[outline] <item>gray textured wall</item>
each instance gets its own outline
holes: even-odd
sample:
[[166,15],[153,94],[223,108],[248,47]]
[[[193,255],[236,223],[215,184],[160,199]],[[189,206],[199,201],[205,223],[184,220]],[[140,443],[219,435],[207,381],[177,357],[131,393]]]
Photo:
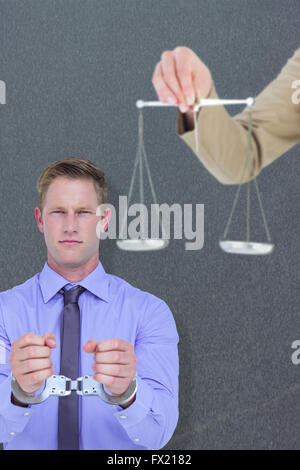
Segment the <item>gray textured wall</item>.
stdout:
[[[138,112],[135,103],[138,98],[149,100],[157,99],[151,80],[154,68],[164,50],[186,45],[196,52],[210,68],[220,97],[241,98],[257,94],[270,82],[298,46],[300,0],[155,0],[31,0],[23,1],[7,0],[0,2],[0,78],[7,84],[7,104],[0,107],[0,192],[1,208],[0,279],[2,291],[21,283],[41,270],[47,257],[44,240],[36,225],[33,212],[37,201],[36,181],[42,169],[54,160],[68,156],[78,156],[93,160],[106,171],[110,183],[109,200],[118,207],[118,194],[127,195],[136,153]],[[276,246],[272,256],[252,257],[225,254],[218,246],[219,236],[223,233],[236,190],[236,186],[223,186],[212,177],[175,133],[176,109],[144,109],[145,143],[159,202],[205,204],[205,241],[200,251],[185,251],[184,240],[173,240],[166,250],[147,253],[120,252],[113,240],[104,240],[100,246],[100,258],[106,270],[165,300],[173,312],[180,338],[180,418],[176,431],[165,449],[296,449],[300,447],[300,368],[291,363],[291,341],[300,339],[299,290],[299,151],[298,145],[262,172],[258,179],[271,234]],[[259,208],[253,198],[253,240],[265,239]],[[244,235],[245,191],[235,217],[236,234]],[[228,107],[230,115],[240,112],[240,107]]]

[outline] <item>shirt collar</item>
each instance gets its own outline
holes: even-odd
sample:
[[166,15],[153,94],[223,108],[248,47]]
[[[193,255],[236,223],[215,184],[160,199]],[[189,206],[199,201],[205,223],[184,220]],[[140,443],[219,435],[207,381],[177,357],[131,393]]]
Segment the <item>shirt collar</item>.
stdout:
[[[98,264],[96,268],[83,279],[75,284],[79,284],[104,301],[109,302],[110,299],[108,289],[109,279],[99,259]],[[49,301],[60,289],[70,282],[51,268],[46,260],[44,267],[39,276],[39,281],[43,297],[45,303]]]

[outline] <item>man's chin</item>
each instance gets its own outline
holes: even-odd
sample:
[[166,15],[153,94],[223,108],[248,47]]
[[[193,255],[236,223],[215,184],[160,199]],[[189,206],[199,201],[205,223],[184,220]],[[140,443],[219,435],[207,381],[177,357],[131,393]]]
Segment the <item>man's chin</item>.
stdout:
[[65,260],[59,260],[58,262],[57,260],[57,265],[66,270],[73,270],[77,268],[79,268],[86,264],[86,260],[82,260],[75,262],[74,260],[73,262],[71,261],[69,262]]
[[91,246],[89,246],[89,250],[87,250],[87,246],[83,247],[86,249],[82,249],[78,247],[66,247],[58,243],[59,246],[55,245],[51,251],[47,246],[48,260],[58,266],[69,268],[75,268],[81,266],[86,263],[94,257],[96,252],[98,260],[99,248],[93,250]]
[[85,263],[86,261],[86,257],[83,257],[82,253],[76,252],[76,250],[71,250],[65,249],[67,250],[59,250],[59,252],[56,251],[55,256],[52,255],[52,257],[56,263],[62,266],[69,267],[77,267]]

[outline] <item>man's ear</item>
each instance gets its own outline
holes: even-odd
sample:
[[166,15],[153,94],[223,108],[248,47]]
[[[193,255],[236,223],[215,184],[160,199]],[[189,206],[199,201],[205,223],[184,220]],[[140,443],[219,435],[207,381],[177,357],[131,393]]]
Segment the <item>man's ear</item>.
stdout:
[[105,232],[108,227],[110,221],[111,215],[111,210],[110,208],[106,208],[101,222],[101,231]]
[[43,234],[44,230],[43,225],[42,214],[39,207],[36,207],[35,210],[35,216],[38,227],[41,233],[42,232]]

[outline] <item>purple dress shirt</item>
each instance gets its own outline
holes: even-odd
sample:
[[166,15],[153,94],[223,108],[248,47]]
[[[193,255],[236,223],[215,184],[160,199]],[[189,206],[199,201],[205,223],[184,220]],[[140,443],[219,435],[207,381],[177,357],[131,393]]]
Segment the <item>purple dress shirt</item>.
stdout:
[[[56,338],[56,348],[51,349],[51,357],[55,373],[60,373],[60,321],[63,308],[63,296],[57,293],[63,287],[70,288],[77,284],[81,285],[87,289],[79,298],[81,336],[80,341],[80,376],[93,374],[94,355],[84,352],[82,346],[91,338],[99,342],[116,336],[133,344],[137,362],[137,389],[135,401],[125,409],[118,405],[107,404],[97,396],[79,396],[79,446],[81,450],[125,450],[162,449],[171,438],[178,422],[178,384],[179,366],[177,345],[179,338],[173,316],[167,304],[156,296],[136,288],[117,276],[106,273],[100,261],[95,269],[79,283],[71,283],[52,269],[46,260],[43,270],[22,284],[0,293],[0,438],[5,450],[16,449],[57,450],[58,404],[59,397],[51,396],[42,403],[23,407],[15,405],[11,402],[11,370],[9,358],[12,343],[27,332],[43,335],[47,332],[52,332]],[[44,382],[38,394],[44,389]]]

